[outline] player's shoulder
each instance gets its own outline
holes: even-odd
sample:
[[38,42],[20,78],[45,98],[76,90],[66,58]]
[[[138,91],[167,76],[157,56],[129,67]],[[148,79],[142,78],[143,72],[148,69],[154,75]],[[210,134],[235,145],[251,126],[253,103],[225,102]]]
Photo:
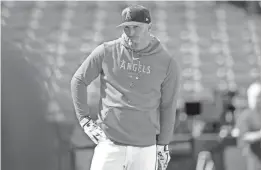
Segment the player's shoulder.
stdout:
[[177,55],[173,52],[171,52],[163,43],[163,48],[166,54],[166,57],[169,58],[169,59],[174,61],[175,63],[177,60]]
[[113,47],[115,47],[115,45],[119,44],[119,40],[118,39],[114,39],[116,40],[105,41],[97,45],[91,53],[88,58],[93,58],[94,56],[94,58],[98,57],[102,57],[109,56],[104,54],[108,54],[112,52],[113,51]]
[[105,48],[116,47],[114,46],[120,45],[121,41],[121,39],[119,38],[117,39],[112,40],[108,41],[105,41],[103,44]]
[[175,62],[176,64],[177,60],[177,56],[171,51],[170,50],[166,45],[167,44],[162,43],[159,39],[157,39],[159,42],[160,47],[161,45],[161,57],[165,58],[166,59],[170,61],[168,62]]
[[177,56],[171,52],[170,51],[166,46],[166,45],[161,43],[163,55],[161,56],[165,58],[169,61],[169,63],[175,66],[176,66],[180,65],[178,63]]
[[119,39],[113,39],[115,40],[105,41],[101,43],[96,47],[94,51],[103,51],[107,49],[120,43]]

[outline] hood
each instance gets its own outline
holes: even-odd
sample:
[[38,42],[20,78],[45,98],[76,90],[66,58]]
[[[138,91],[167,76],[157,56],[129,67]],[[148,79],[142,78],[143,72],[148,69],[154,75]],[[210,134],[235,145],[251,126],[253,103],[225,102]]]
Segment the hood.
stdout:
[[121,44],[129,51],[133,53],[131,54],[135,53],[141,56],[146,56],[154,54],[160,52],[163,48],[161,44],[159,39],[157,39],[154,35],[150,34],[151,38],[151,40],[148,46],[145,48],[141,50],[135,50],[131,48],[131,45],[130,47],[127,41],[127,38],[125,34],[122,34],[121,39]]

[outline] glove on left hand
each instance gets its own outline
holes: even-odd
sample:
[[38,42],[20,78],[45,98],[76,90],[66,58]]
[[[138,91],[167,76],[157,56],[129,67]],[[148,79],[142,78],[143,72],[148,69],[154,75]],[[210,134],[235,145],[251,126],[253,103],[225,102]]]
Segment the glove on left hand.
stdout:
[[168,145],[157,145],[157,162],[156,164],[157,170],[166,170],[169,162],[171,158],[170,155],[168,147]]

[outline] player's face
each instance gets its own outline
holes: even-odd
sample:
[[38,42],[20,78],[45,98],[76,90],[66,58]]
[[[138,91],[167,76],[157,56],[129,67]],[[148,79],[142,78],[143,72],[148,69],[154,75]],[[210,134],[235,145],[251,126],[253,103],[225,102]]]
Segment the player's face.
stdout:
[[147,24],[141,24],[139,25],[125,26],[123,29],[123,30],[126,35],[127,36],[129,45],[133,47],[134,48],[138,48],[142,42],[144,42],[149,33],[149,25]]

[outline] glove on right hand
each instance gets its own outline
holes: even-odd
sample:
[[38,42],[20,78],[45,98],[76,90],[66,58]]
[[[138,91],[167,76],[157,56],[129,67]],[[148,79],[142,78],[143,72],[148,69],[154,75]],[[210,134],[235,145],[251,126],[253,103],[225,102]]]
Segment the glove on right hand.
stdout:
[[95,121],[94,121],[89,117],[84,118],[81,122],[82,123],[80,123],[84,130],[84,131],[95,144],[99,144],[98,143],[107,139],[108,139],[104,132]]

